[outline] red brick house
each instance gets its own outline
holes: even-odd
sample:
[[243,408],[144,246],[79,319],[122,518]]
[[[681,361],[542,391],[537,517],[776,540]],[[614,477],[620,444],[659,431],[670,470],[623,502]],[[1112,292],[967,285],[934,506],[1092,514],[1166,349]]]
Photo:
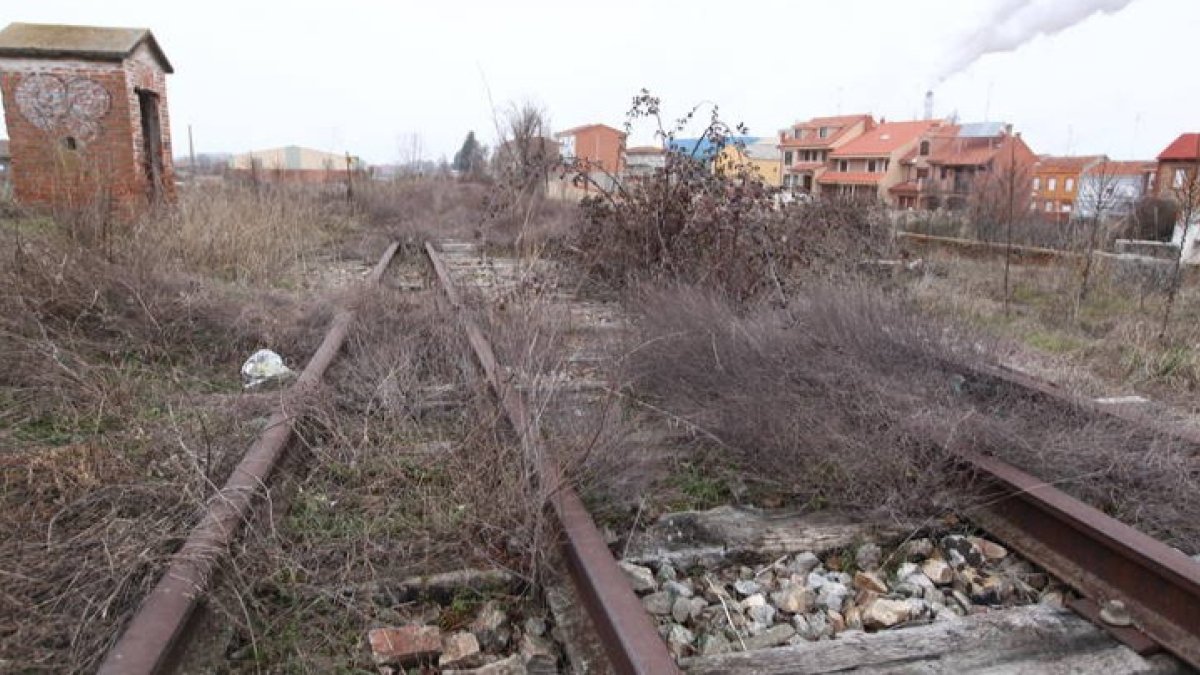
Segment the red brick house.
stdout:
[[174,70],[149,29],[12,23],[0,33],[0,84],[11,151],[14,198],[22,204],[82,207],[102,202],[126,214],[134,214],[152,202],[173,197],[174,185],[165,76]]
[[1158,155],[1158,168],[1154,188],[1156,197],[1174,198],[1176,193],[1197,178],[1197,171],[1200,167],[1200,133],[1183,133]]
[[783,157],[783,185],[795,192],[813,194],[819,191],[818,180],[828,167],[828,162],[833,151],[874,128],[875,122],[872,116],[864,114],[813,118],[804,122],[798,122],[787,129],[780,131],[778,147]]
[[1093,167],[1102,163],[1108,164],[1106,156],[1057,156],[1043,155],[1038,157],[1033,169],[1032,187],[1033,197],[1032,208],[1041,214],[1046,221],[1062,224],[1068,222],[1077,206],[1076,202],[1082,175]]
[[[1012,134],[1011,125],[996,122],[938,126],[926,132],[901,162],[905,170],[904,180],[890,189],[900,207],[921,209],[962,208],[985,187],[1012,168],[1019,174],[1030,177],[1037,157],[1018,134]],[[1026,209],[1031,193],[1025,189],[1019,208]]]

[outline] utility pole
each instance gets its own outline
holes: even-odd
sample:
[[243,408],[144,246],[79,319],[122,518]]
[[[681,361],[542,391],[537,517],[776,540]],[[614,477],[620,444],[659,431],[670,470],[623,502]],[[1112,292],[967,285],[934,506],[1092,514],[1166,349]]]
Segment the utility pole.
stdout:
[[192,126],[190,123],[188,127],[189,163],[189,167],[191,179],[193,183],[196,181],[196,164],[192,130]]
[[1012,231],[1015,207],[1015,185],[1016,177],[1015,152],[1015,143],[1010,136],[1010,163],[1008,169],[1008,201],[1006,231],[1005,264],[1004,273],[1004,313],[1008,318],[1010,309],[1009,279],[1011,259]]

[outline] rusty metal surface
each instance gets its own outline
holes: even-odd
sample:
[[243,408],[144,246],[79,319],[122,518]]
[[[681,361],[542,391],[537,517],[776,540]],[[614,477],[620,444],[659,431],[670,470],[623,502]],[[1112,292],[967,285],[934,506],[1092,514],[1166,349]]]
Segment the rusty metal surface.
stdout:
[[[572,487],[561,480],[561,471],[541,445],[538,433],[520,393],[500,375],[493,349],[476,322],[464,314],[464,325],[470,343],[489,383],[529,457],[539,458],[539,479],[545,484],[552,480],[551,507],[564,535],[563,552],[569,572],[605,647],[606,653],[616,672],[643,675],[668,675],[681,672],[669,654],[655,626],[618,566],[586,508]],[[439,253],[431,243],[426,243],[426,250],[440,283],[452,305],[461,310],[462,303],[454,283]]]
[[1200,564],[1167,545],[1079,501],[1048,484],[995,459],[961,449],[955,451],[964,465],[974,476],[987,502],[970,516],[981,527],[1037,563],[1098,605],[1110,600],[1123,600],[1138,627],[1147,637],[1192,666],[1200,669]]
[[[210,499],[206,511],[152,591],[144,600],[118,641],[108,652],[98,671],[102,675],[136,675],[160,672],[170,666],[170,659],[199,601],[208,591],[218,560],[225,555],[257,496],[262,492],[292,436],[294,415],[283,406],[269,418],[266,429],[244,456],[220,491]],[[300,392],[317,384],[340,350],[353,319],[352,312],[342,311],[337,314],[323,341],[291,388],[289,394]],[[367,279],[368,285],[377,283],[399,246],[398,241],[390,246]]]

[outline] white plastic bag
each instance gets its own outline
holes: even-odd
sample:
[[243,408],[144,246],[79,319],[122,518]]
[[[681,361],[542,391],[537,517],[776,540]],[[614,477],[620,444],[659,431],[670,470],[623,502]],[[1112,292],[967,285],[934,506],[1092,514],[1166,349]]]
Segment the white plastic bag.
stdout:
[[296,374],[285,365],[281,356],[269,349],[260,349],[248,358],[241,368],[241,372],[244,382],[244,388],[248,389],[256,387],[267,381],[283,379]]

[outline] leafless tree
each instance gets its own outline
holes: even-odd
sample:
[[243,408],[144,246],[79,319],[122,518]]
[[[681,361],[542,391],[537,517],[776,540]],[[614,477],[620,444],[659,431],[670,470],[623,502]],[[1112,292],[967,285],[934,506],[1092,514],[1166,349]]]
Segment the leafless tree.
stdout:
[[1098,244],[1099,232],[1107,216],[1125,196],[1120,191],[1120,178],[1111,163],[1106,158],[1097,167],[1086,171],[1081,175],[1076,202],[1077,210],[1082,211],[1084,221],[1088,229],[1084,265],[1073,313],[1077,316],[1082,303],[1086,301],[1094,262],[1094,254]]
[[550,137],[550,123],[545,109],[529,102],[519,104],[512,104],[497,120],[499,143],[493,160],[498,177],[522,194],[541,192],[545,187],[548,177],[558,162],[557,144]]
[[405,173],[419,173],[424,163],[424,148],[422,136],[416,133],[406,133],[397,138],[398,157],[401,171]]
[[1032,189],[1031,166],[1017,161],[1015,144],[1010,144],[1007,153],[1000,152],[991,166],[991,170],[977,174],[970,204],[971,219],[979,237],[986,240],[993,240],[998,225],[1004,224],[1005,258],[1003,283],[1005,315],[1009,310],[1011,255],[1013,229],[1016,219],[1028,215]]
[[1171,315],[1181,282],[1183,260],[1187,247],[1190,228],[1200,216],[1200,160],[1194,162],[1189,166],[1175,169],[1173,175],[1169,176],[1171,193],[1180,208],[1177,228],[1179,232],[1179,246],[1173,268],[1163,315],[1163,319],[1159,337],[1161,341],[1166,341]]

